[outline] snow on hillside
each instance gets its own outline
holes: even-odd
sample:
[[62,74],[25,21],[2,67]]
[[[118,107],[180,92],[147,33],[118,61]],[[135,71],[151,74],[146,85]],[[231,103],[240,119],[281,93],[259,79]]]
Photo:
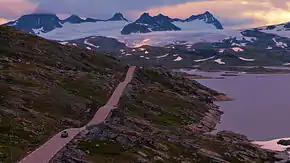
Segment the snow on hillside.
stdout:
[[173,61],[176,62],[184,60],[183,59],[183,58],[179,56]]
[[62,28],[58,28],[54,30],[47,33],[39,33],[38,35],[45,38],[53,40],[61,40],[59,41],[66,40],[70,40],[82,38],[92,36],[107,36],[107,37],[120,35],[120,32],[122,29],[128,22],[124,21],[106,21],[108,22],[98,21],[100,22],[95,22],[93,23],[89,22],[78,24],[64,23]]
[[166,55],[157,56],[155,57],[159,59],[162,58],[167,57],[169,54],[164,54]]
[[273,29],[268,29],[267,26],[259,28],[260,31],[265,33],[274,34],[282,37],[286,37],[290,38],[290,33],[289,29],[287,29],[283,26],[285,26],[285,24],[281,24],[279,25],[275,25],[275,28]]
[[194,60],[194,62],[202,62],[215,58],[215,56],[211,56],[213,57],[206,58],[204,59]]
[[239,47],[234,47],[232,48],[231,49],[236,52],[241,52],[245,50]]
[[262,147],[260,148],[272,150],[275,151],[284,151],[288,148],[290,147],[290,146],[284,146],[276,143],[280,140],[287,140],[290,138],[282,138],[278,139],[275,139],[267,141],[257,141],[251,142],[254,144],[259,145]]
[[255,59],[251,59],[247,58],[239,57],[240,60],[251,62],[255,61]]
[[222,65],[227,64],[220,59],[217,59],[213,61],[217,63],[219,64]]
[[285,43],[277,41],[276,38],[271,39],[274,41],[272,42],[275,42],[277,47],[285,48],[289,46]]
[[196,30],[200,31],[209,30],[219,30],[212,24],[205,23],[203,20],[194,20],[196,21],[186,22],[173,22],[173,24],[180,28],[184,31],[189,31]]
[[84,44],[97,48],[99,48],[99,46],[97,46],[89,42],[87,38],[84,42]]
[[142,45],[162,46],[170,44],[175,44],[177,40],[178,41],[186,41],[191,43],[192,44],[200,42],[215,42],[220,41],[226,38],[232,37],[236,37],[238,39],[242,39],[243,37],[240,30],[204,30],[202,31],[172,31],[158,32],[154,32],[142,34],[120,35],[116,37],[119,40],[123,40],[131,47],[136,47]]

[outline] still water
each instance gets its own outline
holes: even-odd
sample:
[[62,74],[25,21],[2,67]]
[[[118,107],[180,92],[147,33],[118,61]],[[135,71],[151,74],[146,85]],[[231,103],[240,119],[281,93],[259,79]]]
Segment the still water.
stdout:
[[[270,75],[259,75],[241,74],[237,76],[226,77],[225,79],[200,79],[199,82],[211,88],[227,94],[236,100],[228,102],[221,102],[217,103],[224,112],[221,123],[217,126],[217,130],[229,130],[246,135],[251,140],[267,140],[284,137],[290,137],[290,126],[289,128],[290,120],[290,74]],[[189,72],[191,73],[209,76],[217,77],[222,73],[218,72]]]

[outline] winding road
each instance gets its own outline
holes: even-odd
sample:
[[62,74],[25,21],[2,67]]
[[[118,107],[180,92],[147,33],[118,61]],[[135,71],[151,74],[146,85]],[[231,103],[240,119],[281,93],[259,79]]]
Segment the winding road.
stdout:
[[106,105],[102,106],[95,114],[92,120],[85,126],[81,128],[71,128],[66,130],[68,133],[68,138],[61,138],[61,134],[62,132],[59,133],[54,136],[44,144],[24,158],[19,162],[22,163],[47,163],[63,148],[77,135],[82,131],[86,129],[87,126],[100,124],[100,123],[104,122],[107,117],[110,113],[116,106],[117,105],[122,94],[124,90],[128,84],[132,80],[136,67],[132,66],[128,69],[125,80],[118,85],[111,96]]

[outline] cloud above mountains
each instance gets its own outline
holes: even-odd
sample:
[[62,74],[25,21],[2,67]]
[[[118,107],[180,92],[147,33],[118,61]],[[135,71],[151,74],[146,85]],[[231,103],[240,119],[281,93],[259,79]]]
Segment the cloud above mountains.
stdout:
[[232,28],[239,27],[243,27],[258,26],[268,24],[273,24],[290,21],[290,3],[286,0],[121,0],[123,1],[117,0],[0,0],[0,18],[2,22],[6,19],[13,19],[22,15],[23,14],[33,12],[50,12],[63,15],[76,14],[82,16],[102,18],[107,18],[116,12],[123,12],[128,17],[132,19],[136,18],[141,12],[149,12],[153,14],[163,13],[173,17],[186,17],[195,14],[202,13],[207,10],[211,12],[220,19],[224,26]]
[[3,20],[4,18],[8,19],[17,17],[22,14],[25,13],[34,11],[38,4],[23,0],[0,0],[0,19],[2,16]]

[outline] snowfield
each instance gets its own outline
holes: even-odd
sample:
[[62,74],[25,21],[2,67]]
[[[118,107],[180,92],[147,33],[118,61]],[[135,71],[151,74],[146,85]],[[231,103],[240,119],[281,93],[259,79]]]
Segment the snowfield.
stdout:
[[[144,45],[159,46],[163,46],[171,44],[179,44],[175,41],[185,41],[191,43],[189,44],[193,44],[201,42],[217,42],[221,41],[226,38],[235,37],[239,40],[243,40],[243,35],[241,34],[241,30],[226,30],[228,29],[220,30],[210,30],[206,29],[208,30],[196,31],[171,31],[155,32],[139,34],[124,35],[120,35],[113,37],[119,40],[122,40],[127,43],[129,47],[139,47]],[[170,48],[174,49],[174,47],[167,47]],[[186,46],[190,48],[190,45]],[[255,38],[250,38],[253,39]]]
[[205,30],[218,30],[220,29],[216,29],[216,27],[212,24],[205,23],[203,20],[193,20],[195,21],[187,22],[182,22],[176,21],[178,22],[173,22],[173,24],[180,28],[184,31],[192,31],[196,30],[200,31]]
[[120,35],[120,33],[124,26],[128,24],[128,22],[124,21],[99,21],[101,22],[96,22],[90,23],[92,22],[87,22],[79,24],[64,23],[62,28],[57,28],[52,31],[45,33],[41,32],[41,29],[35,30],[36,34],[42,37],[53,40],[57,40],[62,41],[67,40],[71,40],[88,37],[91,36],[103,36],[112,37]]

